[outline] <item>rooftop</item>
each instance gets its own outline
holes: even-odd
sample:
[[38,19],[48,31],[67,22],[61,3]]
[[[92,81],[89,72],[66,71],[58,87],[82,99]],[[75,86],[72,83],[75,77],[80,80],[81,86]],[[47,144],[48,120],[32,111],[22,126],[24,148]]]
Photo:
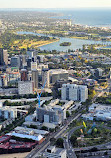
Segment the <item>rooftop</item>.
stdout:
[[12,136],[23,138],[31,139],[35,141],[40,141],[43,137],[41,135],[35,136],[23,134],[13,132],[11,133],[7,133],[7,135]]

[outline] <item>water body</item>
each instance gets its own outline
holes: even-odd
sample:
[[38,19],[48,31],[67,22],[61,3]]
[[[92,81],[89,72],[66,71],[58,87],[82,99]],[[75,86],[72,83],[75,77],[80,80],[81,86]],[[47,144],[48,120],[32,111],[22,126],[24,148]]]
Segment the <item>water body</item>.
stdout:
[[[80,24],[85,25],[91,26],[102,27],[104,26],[109,27],[111,28],[111,8],[89,8],[91,9],[85,8],[81,8],[76,9],[57,9],[53,10],[53,13],[54,12],[59,13],[63,14],[62,15],[62,16],[55,17],[53,18],[66,19],[71,19],[72,21],[72,23]],[[52,10],[47,10],[48,11],[52,12],[52,11]]]
[[[65,52],[69,50],[67,49],[75,50],[80,48],[81,49],[84,44],[100,44],[111,45],[111,42],[107,41],[107,42],[98,41],[90,40],[84,40],[72,38],[60,37],[60,40],[56,42],[49,44],[39,47],[41,50],[47,50],[51,51],[54,50],[61,51],[65,51]],[[48,35],[42,34],[41,34],[30,32],[18,32],[18,34],[31,34],[41,36],[46,36]],[[60,42],[61,43],[64,42],[71,42],[71,45],[69,46],[60,46]]]

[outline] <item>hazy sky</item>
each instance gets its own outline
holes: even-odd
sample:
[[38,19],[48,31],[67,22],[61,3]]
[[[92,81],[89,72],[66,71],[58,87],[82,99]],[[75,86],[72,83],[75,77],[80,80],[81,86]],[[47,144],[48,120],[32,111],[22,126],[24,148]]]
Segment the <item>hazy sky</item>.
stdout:
[[111,0],[0,0],[0,8],[69,8],[84,7],[111,7]]

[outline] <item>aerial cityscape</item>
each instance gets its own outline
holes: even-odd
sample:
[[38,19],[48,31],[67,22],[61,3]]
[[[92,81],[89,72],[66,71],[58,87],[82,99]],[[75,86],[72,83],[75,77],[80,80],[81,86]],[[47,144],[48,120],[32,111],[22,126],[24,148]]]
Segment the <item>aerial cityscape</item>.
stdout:
[[110,0],[89,0],[78,0],[78,2],[74,0],[65,1],[61,0],[54,1],[48,0],[45,1],[41,0],[21,0],[17,2],[13,0],[4,0],[0,5],[0,158],[111,158],[111,4]]

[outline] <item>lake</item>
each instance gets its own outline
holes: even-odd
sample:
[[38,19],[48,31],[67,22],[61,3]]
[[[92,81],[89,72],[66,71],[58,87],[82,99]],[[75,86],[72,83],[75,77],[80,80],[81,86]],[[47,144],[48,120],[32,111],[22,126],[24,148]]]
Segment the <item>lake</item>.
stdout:
[[[64,37],[60,37],[60,40],[56,42],[41,46],[42,47],[38,47],[42,50],[46,50],[53,51],[51,50],[63,51],[65,52],[69,50],[67,49],[75,50],[80,48],[81,49],[84,44],[100,44],[111,45],[111,42],[107,41],[106,42],[104,41],[98,41],[90,40],[86,40],[71,38]],[[43,34],[40,34],[32,32],[16,32],[19,34],[31,34],[41,36],[46,36],[48,35]],[[61,43],[64,42],[71,42],[71,45],[69,46],[60,46],[60,42]],[[48,36],[50,37],[51,37],[53,36]]]

